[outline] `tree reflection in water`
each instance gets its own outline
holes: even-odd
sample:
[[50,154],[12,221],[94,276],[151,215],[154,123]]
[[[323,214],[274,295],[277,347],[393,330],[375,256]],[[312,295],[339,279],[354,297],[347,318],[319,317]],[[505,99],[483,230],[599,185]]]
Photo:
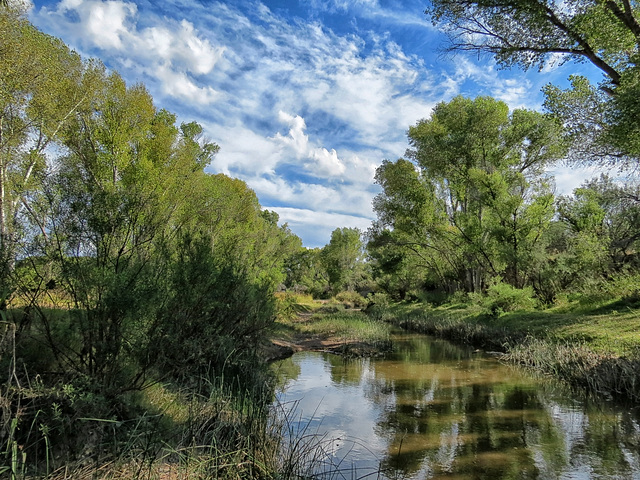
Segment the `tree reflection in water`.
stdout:
[[282,370],[291,372],[279,396],[281,401],[297,400],[302,422],[309,422],[322,435],[341,439],[332,453],[340,463],[354,469],[349,477],[359,478],[378,470],[386,478],[534,479],[559,478],[640,478],[640,430],[637,411],[593,404],[566,391],[552,381],[532,377],[522,370],[446,342],[416,335],[396,338],[394,352],[383,359],[346,360],[329,354],[301,353],[283,362]]

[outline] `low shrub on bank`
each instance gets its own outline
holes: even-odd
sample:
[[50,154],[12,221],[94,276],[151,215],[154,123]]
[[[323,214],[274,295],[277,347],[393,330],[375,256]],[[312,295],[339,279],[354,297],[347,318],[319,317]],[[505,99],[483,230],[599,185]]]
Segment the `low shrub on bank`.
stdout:
[[533,309],[536,305],[533,289],[529,287],[521,289],[516,288],[506,283],[498,282],[491,285],[487,290],[487,294],[483,302],[484,305],[493,316],[498,316],[506,312],[512,312],[512,311]]
[[334,298],[339,302],[343,303],[347,308],[363,308],[368,304],[367,300],[363,296],[358,293],[354,291],[346,291],[338,293]]

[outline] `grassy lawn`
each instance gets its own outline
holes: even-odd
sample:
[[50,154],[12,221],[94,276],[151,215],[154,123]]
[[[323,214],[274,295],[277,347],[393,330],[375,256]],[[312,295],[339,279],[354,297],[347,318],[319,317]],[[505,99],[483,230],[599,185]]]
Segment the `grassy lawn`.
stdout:
[[640,309],[627,307],[624,311],[611,308],[596,307],[592,309],[586,309],[582,308],[572,312],[562,308],[552,309],[544,311],[522,312],[513,312],[494,319],[484,320],[493,325],[525,331],[535,336],[546,336],[552,339],[563,340],[582,343],[593,351],[623,356],[632,353],[640,347]]

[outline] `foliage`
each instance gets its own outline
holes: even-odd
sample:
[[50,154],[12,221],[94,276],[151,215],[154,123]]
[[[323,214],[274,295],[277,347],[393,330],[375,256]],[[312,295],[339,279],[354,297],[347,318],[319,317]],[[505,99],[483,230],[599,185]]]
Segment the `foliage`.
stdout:
[[367,300],[363,296],[356,292],[352,291],[345,291],[337,294],[335,297],[336,300],[343,303],[351,308],[361,308],[366,306]]
[[545,166],[562,155],[565,149],[558,124],[548,116],[525,110],[517,110],[509,114],[506,104],[490,98],[467,99],[457,96],[451,102],[438,104],[429,118],[408,129],[411,148],[406,154],[412,161],[401,159],[394,163],[386,161],[377,169],[376,180],[384,191],[374,199],[374,208],[379,218],[370,231],[370,250],[379,272],[387,270],[395,274],[418,266],[427,269],[422,278],[424,284],[454,292],[459,287],[471,292],[485,289],[491,276],[503,275],[511,285],[522,287],[531,277],[532,255],[553,215],[553,197],[542,173]]
[[533,308],[536,303],[533,297],[534,293],[532,287],[527,287],[523,289],[519,289],[505,283],[498,281],[488,287],[486,300],[484,303],[492,315],[498,316],[503,313],[521,310],[529,310]]
[[364,285],[367,275],[364,260],[364,246],[361,237],[361,232],[355,228],[338,228],[332,232],[329,244],[324,247],[320,254],[320,260],[327,274],[331,290],[334,294],[344,290],[355,290]]
[[595,0],[577,0],[569,4],[547,0],[500,0],[478,1],[456,0],[434,0],[426,12],[435,24],[443,26],[450,36],[452,50],[492,54],[502,66],[517,65],[525,69],[535,67],[541,70],[547,66],[572,60],[589,62],[603,73],[606,79],[600,84],[600,93],[583,77],[572,77],[572,88],[564,90],[551,86],[547,88],[547,107],[566,124],[578,157],[582,154],[598,161],[607,161],[623,164],[638,158],[639,151],[636,132],[638,128],[638,56],[640,52],[640,11],[637,3],[626,0],[599,1]]
[[383,292],[374,292],[367,296],[368,305],[372,306],[376,306],[385,307],[391,304],[391,297],[387,293]]
[[[58,442],[56,454],[60,460],[83,454],[81,445],[89,443],[77,419],[96,419],[100,435],[120,424],[114,439],[126,438],[132,420],[140,417],[138,392],[152,381],[165,381],[188,396],[211,395],[218,391],[255,392],[254,402],[269,400],[269,381],[256,349],[276,317],[275,291],[285,279],[284,260],[300,250],[301,242],[273,212],[263,211],[254,192],[243,181],[204,172],[218,150],[217,144],[207,141],[202,127],[195,122],[176,124],[176,115],[157,108],[143,85],[127,85],[117,73],[92,60],[84,61],[61,42],[37,31],[18,12],[4,7],[0,9],[0,207],[0,326],[10,332],[13,355],[5,355],[6,338],[0,340],[0,366],[13,374],[0,391],[4,431],[31,432],[30,442],[22,443],[25,455],[42,454],[44,444],[60,437],[77,438],[77,444]],[[2,435],[2,451],[11,451],[18,438]],[[95,440],[96,449],[105,448],[106,442]],[[51,414],[51,403],[61,408]]]
[[291,291],[310,294],[315,298],[328,298],[330,288],[328,275],[323,265],[321,255],[322,249],[317,248],[313,249],[309,249],[301,247],[286,258],[284,264],[286,275],[284,286]]

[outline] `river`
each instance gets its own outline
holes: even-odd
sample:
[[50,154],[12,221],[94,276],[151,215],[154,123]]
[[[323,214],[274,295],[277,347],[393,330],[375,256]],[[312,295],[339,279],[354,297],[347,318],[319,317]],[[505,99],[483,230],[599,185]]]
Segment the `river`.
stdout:
[[302,351],[274,366],[282,380],[275,404],[286,418],[292,450],[314,452],[310,468],[315,476],[323,478],[454,479],[640,479],[640,415],[637,407],[617,407],[587,400],[549,379],[537,377],[518,367],[504,364],[493,357],[426,336],[412,335],[395,336],[393,352],[383,358],[346,360],[336,355]]

